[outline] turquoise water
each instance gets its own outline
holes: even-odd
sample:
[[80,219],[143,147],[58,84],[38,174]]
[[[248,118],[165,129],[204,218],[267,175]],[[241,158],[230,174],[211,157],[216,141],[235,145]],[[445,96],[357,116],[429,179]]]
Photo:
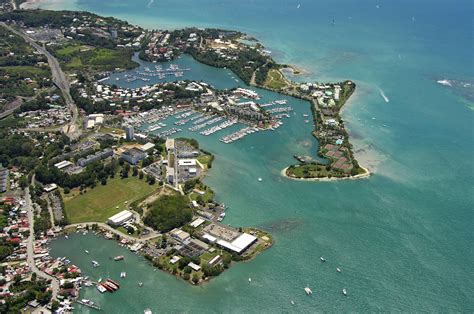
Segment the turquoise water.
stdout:
[[105,84],[115,84],[122,87],[134,88],[142,86],[165,82],[172,82],[178,80],[191,80],[200,81],[205,79],[205,83],[209,84],[220,89],[232,88],[238,86],[245,87],[245,83],[229,70],[215,68],[195,61],[191,56],[186,54],[173,61],[159,63],[163,69],[167,69],[171,64],[178,65],[180,69],[190,69],[190,71],[183,71],[183,76],[177,78],[174,76],[166,76],[163,80],[156,76],[149,76],[147,77],[150,81],[137,80],[132,82],[127,82],[125,75],[130,75],[140,77],[145,77],[145,76],[136,73],[137,71],[144,72],[146,67],[152,70],[155,70],[155,65],[159,64],[140,60],[138,57],[138,53],[131,58],[139,64],[139,66],[133,70],[110,74],[109,79],[104,81]]
[[[107,313],[139,313],[149,306],[154,312],[260,312],[371,311],[474,311],[474,262],[473,163],[474,143],[472,99],[464,97],[466,93],[436,83],[440,78],[474,82],[472,1],[325,1],[244,0],[237,2],[228,0],[212,1],[167,0],[119,1],[79,0],[75,2],[44,3],[45,7],[85,10],[126,19],[134,23],[153,28],[174,28],[193,25],[239,29],[259,38],[279,62],[296,64],[309,72],[301,80],[331,81],[349,79],[356,81],[358,89],[347,105],[343,114],[361,163],[376,172],[370,179],[332,183],[311,183],[291,181],[279,176],[280,170],[292,162],[292,154],[314,153],[318,143],[310,137],[310,126],[302,123],[302,114],[310,110],[305,102],[291,100],[298,113],[276,131],[255,134],[231,145],[224,145],[217,140],[220,134],[207,137],[197,136],[204,147],[216,154],[216,160],[206,181],[217,193],[217,198],[230,207],[225,222],[237,226],[257,226],[271,231],[277,241],[274,246],[251,262],[237,265],[203,287],[193,287],[149,266],[140,258],[125,252],[128,278],[120,293],[100,295],[93,289],[84,290],[83,295],[98,302]],[[108,271],[117,279],[122,267],[107,259],[123,249],[113,243],[90,236],[77,236],[68,240],[60,239],[52,244],[52,253],[59,256],[67,255],[87,273],[96,276]],[[191,62],[196,79],[232,85],[233,81],[225,70],[210,69],[192,64],[192,60],[184,59],[178,62]],[[98,270],[90,268],[90,257],[84,257],[83,249],[100,251],[104,257]],[[311,287],[314,293],[310,298],[303,294],[305,285]],[[134,285],[139,279],[145,283],[141,290]],[[318,261],[322,254],[329,260],[324,265]],[[346,288],[349,295],[342,297],[341,288]],[[381,96],[381,91],[389,98],[388,104]],[[336,273],[335,267],[342,267],[342,273]]]

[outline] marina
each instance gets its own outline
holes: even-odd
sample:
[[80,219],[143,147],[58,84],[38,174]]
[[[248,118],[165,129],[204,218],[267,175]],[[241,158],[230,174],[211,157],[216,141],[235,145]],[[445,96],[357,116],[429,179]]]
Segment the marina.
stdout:
[[237,118],[233,118],[233,119],[225,121],[216,126],[210,128],[206,130],[200,132],[201,135],[203,135],[207,136],[222,130],[231,126],[237,123],[238,121],[238,119]]
[[241,139],[250,134],[252,134],[259,131],[259,129],[254,127],[245,127],[229,135],[221,137],[219,140],[225,144],[229,144]]
[[212,118],[208,120],[202,123],[201,123],[189,128],[188,130],[191,131],[197,131],[205,127],[216,123],[219,122],[224,119],[223,117],[219,116],[217,117],[210,117]]
[[[156,65],[154,70],[150,69],[149,67],[145,67],[143,71],[139,70],[135,70],[135,74],[126,74],[122,77],[117,77],[116,80],[122,79],[126,82],[129,83],[137,81],[149,82],[151,77],[161,80],[165,79],[165,78],[170,76],[177,79],[183,76],[184,72],[191,71],[191,68],[180,68],[179,65],[171,64],[168,68],[164,69],[159,65]],[[103,80],[109,79],[108,77]]]

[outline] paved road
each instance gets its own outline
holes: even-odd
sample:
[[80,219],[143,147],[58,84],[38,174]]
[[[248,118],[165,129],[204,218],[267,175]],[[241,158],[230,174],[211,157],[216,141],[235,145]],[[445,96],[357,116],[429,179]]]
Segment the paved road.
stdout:
[[134,242],[136,241],[141,242],[145,242],[160,236],[160,233],[154,231],[148,235],[140,238],[137,238],[121,232],[104,223],[98,222],[88,222],[86,223],[81,223],[73,224],[65,226],[65,229],[67,229],[80,226],[87,226],[98,225],[99,227],[118,235],[121,237]]
[[70,93],[70,85],[68,80],[64,72],[63,72],[57,59],[42,46],[38,45],[35,41],[25,34],[13,28],[2,22],[0,24],[15,34],[21,37],[32,46],[39,52],[47,57],[49,65],[51,69],[53,80],[55,84],[61,91],[65,100],[66,104],[70,109],[72,118],[68,126],[67,134],[71,137],[75,138],[80,135],[80,129],[77,124],[79,115],[77,107]]
[[25,199],[29,225],[29,235],[27,245],[27,262],[32,272],[36,273],[38,277],[48,280],[51,280],[52,294],[52,299],[56,300],[60,285],[59,280],[52,276],[38,269],[35,264],[34,259],[34,243],[35,239],[34,228],[34,213],[30,196],[29,188],[25,188]]

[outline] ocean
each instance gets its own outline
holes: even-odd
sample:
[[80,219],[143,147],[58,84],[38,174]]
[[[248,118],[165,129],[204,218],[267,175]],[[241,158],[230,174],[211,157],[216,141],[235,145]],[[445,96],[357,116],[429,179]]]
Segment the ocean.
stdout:
[[[218,141],[220,133],[207,137],[194,134],[204,148],[214,153],[216,158],[206,183],[216,191],[218,200],[230,207],[224,222],[236,226],[257,226],[274,234],[275,245],[251,262],[238,264],[205,285],[195,287],[153,268],[142,258],[134,255],[110,241],[79,235],[52,242],[53,256],[67,256],[93,278],[109,275],[116,279],[123,269],[127,274],[119,293],[99,295],[95,288],[85,288],[81,296],[96,301],[106,313],[141,313],[146,307],[158,312],[234,312],[238,313],[383,311],[474,312],[474,258],[472,225],[474,221],[473,116],[474,103],[473,30],[473,1],[409,0],[390,1],[322,0],[240,0],[172,0],[76,0],[48,0],[40,3],[43,8],[83,10],[124,19],[149,28],[214,27],[240,30],[258,38],[280,63],[294,64],[307,72],[295,80],[329,82],[350,79],[357,83],[357,91],[347,104],[343,114],[359,162],[375,173],[369,179],[337,182],[300,182],[283,178],[279,172],[293,161],[293,154],[315,154],[318,143],[310,134],[311,126],[303,123],[302,114],[310,112],[308,102],[289,99],[296,112],[275,132],[260,132],[228,146]],[[191,78],[211,81],[215,86],[240,85],[227,70],[206,67],[186,58],[178,61],[191,66]],[[259,91],[267,99],[287,98],[265,91]],[[127,256],[122,264],[108,258],[120,254]],[[97,259],[102,267],[92,269],[89,259]],[[313,291],[313,296],[306,296],[303,289],[308,285]],[[77,306],[77,313],[89,312],[84,307]],[[325,256],[327,263],[320,263],[319,256]],[[347,288],[348,296],[344,297],[340,291]],[[143,281],[144,287],[138,288],[137,281]],[[84,249],[91,251],[91,256],[85,256]]]

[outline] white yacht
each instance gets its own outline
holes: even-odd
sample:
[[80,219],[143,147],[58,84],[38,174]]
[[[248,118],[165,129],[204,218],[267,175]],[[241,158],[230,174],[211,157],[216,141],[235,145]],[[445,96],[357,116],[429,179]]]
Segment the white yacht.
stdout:
[[304,289],[307,295],[311,295],[312,294],[312,290],[308,287],[305,287]]
[[347,296],[347,292],[345,288],[343,288],[342,291],[343,295],[346,296]]

